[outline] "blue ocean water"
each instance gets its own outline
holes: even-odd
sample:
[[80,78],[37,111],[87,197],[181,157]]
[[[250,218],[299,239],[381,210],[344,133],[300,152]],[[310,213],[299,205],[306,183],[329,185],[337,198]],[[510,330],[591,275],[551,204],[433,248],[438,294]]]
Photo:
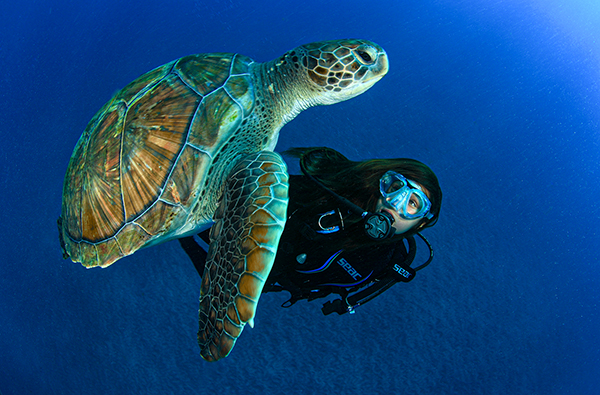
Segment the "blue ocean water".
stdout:
[[[0,394],[311,394],[315,393],[374,394],[597,394],[600,387],[599,295],[600,143],[600,5],[592,1],[524,0],[444,0],[360,2],[200,1],[93,2],[27,0],[0,4],[0,69],[1,121],[0,178]],[[107,269],[89,270],[61,259],[55,222],[60,210],[63,177],[73,147],[90,118],[118,90],[144,72],[176,58],[198,52],[238,52],[265,62],[302,43],[344,37],[368,38],[385,47],[390,59],[390,73],[368,92],[345,103],[307,110],[282,129],[277,151],[294,146],[331,146],[353,159],[411,157],[429,164],[439,176],[445,196],[440,222],[425,233],[436,249],[436,260],[411,283],[397,285],[350,316],[322,316],[317,301],[280,309],[285,295],[262,296],[253,329],[246,328],[229,357],[215,364],[202,361],[196,342],[199,277],[175,241],[137,252]]]

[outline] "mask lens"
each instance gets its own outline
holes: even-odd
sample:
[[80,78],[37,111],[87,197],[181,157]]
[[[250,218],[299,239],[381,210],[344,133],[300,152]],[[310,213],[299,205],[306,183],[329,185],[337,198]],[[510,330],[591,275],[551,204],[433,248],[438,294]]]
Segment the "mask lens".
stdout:
[[406,183],[400,180],[394,180],[387,188],[386,192],[389,194],[391,194],[403,188],[407,185]]
[[392,171],[387,171],[380,180],[380,191],[385,200],[389,204],[398,212],[400,216],[406,219],[416,219],[424,217],[428,214],[431,205],[429,200],[417,184],[408,180],[400,174]]
[[427,205],[424,200],[424,196],[413,191],[412,192],[407,202],[406,210],[407,214],[414,215],[418,215],[422,212],[423,208]]

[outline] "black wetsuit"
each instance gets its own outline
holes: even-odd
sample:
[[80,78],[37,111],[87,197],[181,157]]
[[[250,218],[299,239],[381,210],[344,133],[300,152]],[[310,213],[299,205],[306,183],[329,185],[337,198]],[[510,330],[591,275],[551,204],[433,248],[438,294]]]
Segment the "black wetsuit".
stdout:
[[[267,286],[277,282],[285,288],[293,288],[305,290],[326,288],[332,292],[338,293],[342,289],[359,288],[370,283],[388,271],[392,257],[396,254],[396,259],[408,255],[403,241],[399,239],[396,243],[372,244],[360,247],[343,248],[346,240],[352,233],[329,220],[353,215],[337,207],[328,210],[324,207],[312,216],[309,221],[295,221],[293,216],[289,219],[281,238],[275,262]],[[327,233],[322,228],[328,228],[338,226],[339,230]],[[354,226],[361,226],[360,222]]]
[[[414,257],[414,239],[407,240],[400,238],[391,242],[381,243],[372,243],[362,231],[357,231],[356,227],[363,227],[361,222],[350,225],[353,214],[339,205],[332,199],[325,198],[315,207],[305,207],[297,203],[298,183],[307,181],[302,176],[292,176],[290,183],[290,201],[288,207],[288,219],[280,241],[274,264],[263,291],[268,292],[285,290],[291,292],[290,305],[301,299],[313,300],[334,293],[346,297],[351,293],[385,279],[396,276],[394,281],[409,281],[414,275],[414,270],[408,279],[398,279],[398,269],[394,270],[394,266],[400,266],[408,269]],[[192,237],[180,239],[181,244],[194,263],[201,276],[207,252],[203,251]],[[208,230],[198,236],[208,243]]]

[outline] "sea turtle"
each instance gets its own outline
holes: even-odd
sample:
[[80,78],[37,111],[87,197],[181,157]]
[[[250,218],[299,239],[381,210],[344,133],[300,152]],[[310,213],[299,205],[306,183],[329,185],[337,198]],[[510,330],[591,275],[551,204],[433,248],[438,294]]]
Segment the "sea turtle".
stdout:
[[196,233],[212,225],[209,252],[201,286],[198,340],[203,358],[212,362],[228,355],[246,323],[252,324],[257,302],[271,268],[286,218],[288,179],[285,162],[273,151],[282,126],[309,106],[338,103],[363,93],[385,75],[388,69],[387,55],[380,46],[367,40],[343,39],[302,45],[269,62],[258,63],[240,54],[218,53],[196,54],[173,61],[144,74],[117,93],[90,121],[74,149],[65,177],[61,215],[58,220],[59,236],[64,257],[89,267],[105,267],[141,248]]

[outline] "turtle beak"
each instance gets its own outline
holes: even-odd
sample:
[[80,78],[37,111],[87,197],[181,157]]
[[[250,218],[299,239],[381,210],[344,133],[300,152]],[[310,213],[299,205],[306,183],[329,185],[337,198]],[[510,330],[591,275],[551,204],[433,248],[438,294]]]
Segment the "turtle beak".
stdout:
[[362,45],[352,52],[357,62],[360,66],[354,76],[355,83],[350,86],[343,91],[346,97],[344,100],[357,96],[365,92],[386,75],[389,69],[389,63],[387,53],[381,47],[374,43],[371,43]]
[[375,61],[370,64],[364,66],[368,66],[368,70],[365,74],[362,80],[363,83],[370,83],[370,87],[386,75],[389,70],[389,63],[387,53],[379,46],[376,56]]

